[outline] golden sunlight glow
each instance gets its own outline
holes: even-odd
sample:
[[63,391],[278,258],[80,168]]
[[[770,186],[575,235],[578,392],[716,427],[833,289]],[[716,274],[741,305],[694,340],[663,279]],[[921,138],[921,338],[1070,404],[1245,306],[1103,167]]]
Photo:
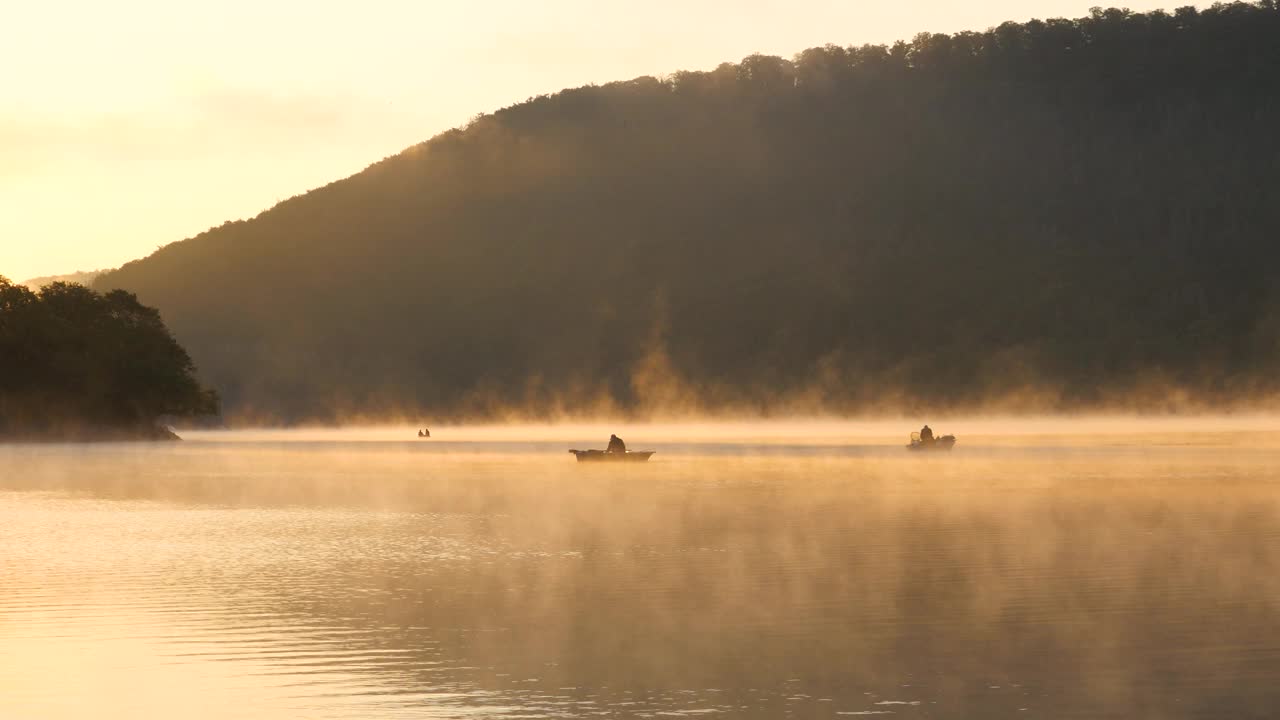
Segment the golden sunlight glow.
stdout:
[[[6,8],[0,30],[0,63],[5,69],[0,122],[0,273],[13,279],[116,266],[226,221],[253,216],[279,201],[348,175],[473,116],[564,87],[710,67],[757,52],[789,56],[810,46],[892,41],[922,31],[980,30],[1005,20],[1084,15],[1093,0],[992,0],[964,5],[938,0],[697,2],[595,3],[579,0],[533,3],[504,0],[481,5],[383,0],[353,5],[235,0],[198,6],[141,0],[107,4],[75,0],[70,3],[18,3]],[[1159,6],[1142,1],[1135,11]]]

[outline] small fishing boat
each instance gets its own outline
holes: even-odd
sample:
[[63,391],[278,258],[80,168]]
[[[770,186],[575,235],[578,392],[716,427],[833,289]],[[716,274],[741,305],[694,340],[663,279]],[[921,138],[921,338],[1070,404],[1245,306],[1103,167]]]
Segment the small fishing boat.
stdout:
[[570,453],[575,455],[578,462],[645,462],[657,451],[637,451],[615,452],[611,453],[599,450],[581,450],[571,449]]
[[919,432],[912,432],[910,444],[905,447],[912,451],[950,451],[956,443],[956,437],[953,435],[947,435],[929,440],[922,440],[920,436]]

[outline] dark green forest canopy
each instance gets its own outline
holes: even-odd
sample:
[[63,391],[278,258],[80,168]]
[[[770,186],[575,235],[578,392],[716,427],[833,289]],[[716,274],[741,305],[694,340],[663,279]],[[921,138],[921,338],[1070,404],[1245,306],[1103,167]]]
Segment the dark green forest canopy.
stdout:
[[1083,19],[1007,23],[984,32],[924,35],[889,46],[811,48],[791,60],[757,55],[715,69],[568,90],[500,110],[373,165],[360,174],[281,203],[250,221],[228,223],[101,277],[96,288],[125,288],[160,308],[233,414],[281,420],[318,419],[379,412],[483,413],[505,405],[531,410],[683,406],[856,411],[882,407],[971,407],[999,398],[1032,398],[1057,407],[1089,407],[1136,397],[1139,404],[1162,403],[1170,386],[1201,400],[1247,401],[1277,389],[1280,322],[1280,9],[1269,0],[1149,13],[1097,9]]
[[35,293],[0,276],[0,437],[40,437],[77,438],[158,436],[155,423],[163,415],[185,415],[217,413],[217,397],[196,382],[192,360],[165,327],[157,310],[141,305],[134,295],[118,289],[102,295],[80,285],[55,282]]

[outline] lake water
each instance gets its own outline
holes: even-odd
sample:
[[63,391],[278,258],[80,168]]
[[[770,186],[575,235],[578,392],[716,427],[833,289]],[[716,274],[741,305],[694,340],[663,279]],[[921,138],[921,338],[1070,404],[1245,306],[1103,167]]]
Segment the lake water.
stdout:
[[1268,718],[1280,716],[1280,447],[1265,420],[1134,423],[1127,421],[954,422],[939,428],[962,436],[953,454],[907,454],[903,424],[688,425],[616,428],[633,448],[660,451],[646,466],[578,465],[565,449],[603,446],[610,427],[433,428],[434,439],[418,441],[410,428],[326,431],[188,433],[183,444],[0,445],[0,718],[470,718],[719,716],[773,718],[897,717],[902,718]]

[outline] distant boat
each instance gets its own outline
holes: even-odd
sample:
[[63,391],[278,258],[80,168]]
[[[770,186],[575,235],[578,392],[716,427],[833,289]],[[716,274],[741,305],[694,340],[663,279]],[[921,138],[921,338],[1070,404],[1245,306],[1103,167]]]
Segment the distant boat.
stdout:
[[429,429],[420,429],[418,432],[418,438],[429,438],[431,437]]
[[922,440],[920,436],[919,432],[912,432],[910,444],[905,447],[912,451],[950,451],[956,443],[956,437],[953,435],[946,435],[930,440]]
[[578,462],[645,462],[657,451],[628,451],[624,453],[610,453],[599,450],[575,450],[568,451],[576,456]]

